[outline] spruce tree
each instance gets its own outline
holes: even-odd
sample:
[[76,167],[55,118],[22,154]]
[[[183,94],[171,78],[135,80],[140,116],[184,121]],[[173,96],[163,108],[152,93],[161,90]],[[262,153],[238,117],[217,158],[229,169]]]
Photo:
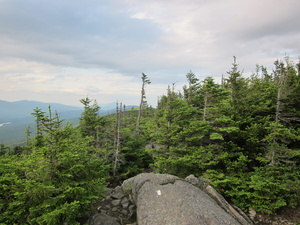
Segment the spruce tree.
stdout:
[[43,224],[53,225],[67,223],[70,224],[79,224],[78,219],[83,216],[89,208],[91,203],[100,197],[104,192],[107,176],[107,167],[104,160],[95,155],[94,147],[90,146],[91,137],[83,137],[79,129],[68,125],[61,127],[60,122],[57,118],[50,115],[36,113],[36,119],[39,123],[39,130],[42,131],[42,137],[39,132],[34,139],[39,139],[30,141],[27,148],[31,150],[24,154],[0,156],[0,194],[1,198],[0,205],[0,223],[5,224]]
[[93,146],[98,148],[104,145],[103,143],[102,136],[104,132],[104,126],[106,122],[103,117],[102,118],[99,114],[100,106],[98,105],[96,100],[92,100],[87,97],[88,98],[82,99],[80,101],[84,106],[84,110],[80,118],[79,117],[80,121],[79,126],[83,136],[86,137],[91,137],[94,139],[91,143]]

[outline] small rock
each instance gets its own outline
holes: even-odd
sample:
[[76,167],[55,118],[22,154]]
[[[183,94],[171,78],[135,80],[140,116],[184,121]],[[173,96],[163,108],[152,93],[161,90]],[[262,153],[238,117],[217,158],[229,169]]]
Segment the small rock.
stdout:
[[201,189],[202,190],[204,190],[208,185],[207,180],[203,178],[198,178],[193,175],[189,175],[189,176],[185,178],[185,180],[197,187]]
[[133,197],[130,193],[128,196],[129,197],[129,201],[132,202],[133,202]]
[[127,199],[126,197],[122,199],[121,204],[123,208],[127,208],[128,207],[130,202],[129,203],[128,197]]
[[91,225],[100,225],[98,224],[105,225],[120,225],[120,223],[118,219],[107,215],[106,214],[102,214],[99,213],[95,214],[89,219],[88,224]]
[[106,191],[105,195],[110,195],[112,193],[113,189],[111,188],[107,188]]
[[113,206],[116,206],[120,204],[121,200],[119,199],[115,199],[117,200],[112,200],[111,203]]
[[249,213],[250,219],[254,220],[255,216],[256,216],[256,212],[254,208],[249,208]]
[[128,215],[128,214],[127,210],[124,209],[120,212],[124,215]]
[[124,197],[123,189],[119,186],[117,186],[111,196],[112,197],[116,199],[120,199]]
[[104,205],[106,206],[102,206],[102,208],[106,209],[110,209],[111,208],[109,204]]
[[130,205],[128,209],[131,217],[133,214],[135,214],[136,210],[136,206],[134,205]]

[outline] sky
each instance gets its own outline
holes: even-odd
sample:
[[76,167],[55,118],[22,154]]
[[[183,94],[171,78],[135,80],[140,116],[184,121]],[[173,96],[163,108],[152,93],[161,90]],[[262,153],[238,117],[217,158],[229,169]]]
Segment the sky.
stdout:
[[283,59],[287,56],[297,64],[300,53],[300,0],[145,0],[0,0],[0,100],[10,101],[29,100],[60,103],[70,105],[81,106],[79,100],[86,97],[97,100],[100,105],[118,101],[128,105],[138,105],[140,100],[142,72],[146,74],[152,83],[146,87],[146,96],[149,104],[155,107],[160,96],[166,93],[168,86],[174,84],[176,89],[181,90],[186,81],[186,74],[192,71],[201,81],[210,75],[219,83],[223,74],[225,78],[232,67],[234,55],[244,76],[248,76],[254,72],[257,65],[263,65],[271,72],[276,59]]

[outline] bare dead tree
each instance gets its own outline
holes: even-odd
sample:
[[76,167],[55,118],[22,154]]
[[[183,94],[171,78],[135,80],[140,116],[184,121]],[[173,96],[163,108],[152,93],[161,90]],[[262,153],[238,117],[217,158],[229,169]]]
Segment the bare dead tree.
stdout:
[[121,125],[122,109],[122,104],[121,102],[119,107],[119,103],[117,101],[116,106],[116,115],[115,132],[114,144],[115,148],[114,160],[113,175],[115,178],[116,174],[120,160],[121,140],[120,142],[121,136],[120,129]]
[[146,99],[145,91],[145,87],[146,85],[151,83],[150,79],[148,79],[147,75],[143,73],[142,74],[142,82],[141,95],[141,99],[139,107],[137,122],[137,125],[136,126],[138,131],[140,127],[140,122],[142,115],[142,111],[146,104],[145,98]]

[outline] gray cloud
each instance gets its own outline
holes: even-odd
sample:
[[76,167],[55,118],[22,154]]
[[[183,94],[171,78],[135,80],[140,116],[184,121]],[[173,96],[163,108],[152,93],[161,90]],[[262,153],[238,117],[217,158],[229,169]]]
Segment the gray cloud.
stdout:
[[151,42],[155,41],[159,31],[152,23],[130,18],[128,16],[115,12],[108,11],[108,6],[102,4],[106,2],[94,2],[95,5],[86,4],[82,4],[82,1],[50,1],[45,5],[38,1],[6,1],[0,10],[0,15],[2,39],[6,48],[2,49],[2,54],[56,64],[72,66],[116,66],[122,58],[147,47]]
[[[55,82],[59,81],[59,86],[63,87],[70,100],[71,92],[77,97],[82,91],[76,80],[84,84],[83,90],[92,93],[96,96],[105,95],[106,101],[114,101],[117,94],[105,90],[107,87],[96,84],[93,79],[98,76],[97,82],[107,84],[108,77],[117,77],[112,84],[122,87],[124,97],[131,98],[138,92],[141,72],[145,72],[153,80],[149,92],[154,96],[159,90],[166,91],[162,87],[175,82],[180,86],[185,80],[185,74],[191,70],[203,79],[207,76],[212,76],[218,79],[231,68],[232,56],[236,55],[241,68],[248,74],[255,70],[255,64],[263,64],[271,70],[274,61],[288,54],[295,60],[300,54],[299,31],[300,16],[298,12],[300,1],[296,0],[277,1],[273,0],[214,0],[210,1],[188,0],[141,0],[91,0],[87,1],[75,0],[54,0],[50,1],[30,0],[1,0],[0,15],[0,78],[3,84],[2,90],[9,96],[19,96],[11,91],[19,88],[27,92],[16,84],[25,82],[29,94],[30,90],[42,91],[34,85],[34,80],[42,81],[41,76],[51,80],[52,93],[56,86]],[[8,85],[8,74],[18,74],[15,79],[16,83]],[[124,86],[135,87],[130,90]],[[5,86],[11,87],[6,92]],[[67,87],[70,83],[74,87]],[[49,86],[45,90],[50,91]]]

